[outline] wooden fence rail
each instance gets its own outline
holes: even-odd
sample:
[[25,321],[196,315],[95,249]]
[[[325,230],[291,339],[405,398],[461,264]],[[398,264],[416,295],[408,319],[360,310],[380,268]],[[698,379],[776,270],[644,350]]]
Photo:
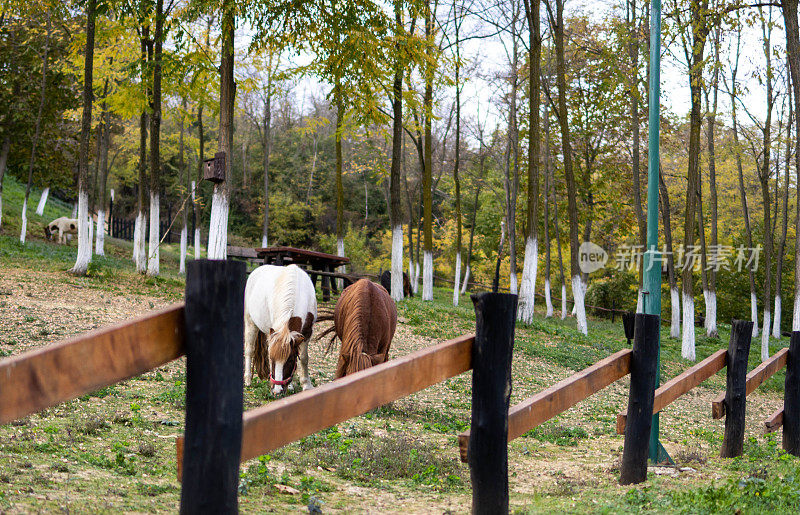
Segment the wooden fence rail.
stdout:
[[[511,408],[508,415],[508,442],[561,413],[628,374],[630,369],[631,349],[624,349],[538,393]],[[465,431],[458,436],[461,461],[467,462],[470,431]]]
[[[746,377],[746,394],[749,395],[768,379],[784,367],[786,366],[788,352],[788,348],[782,348],[771,357],[749,372]],[[712,402],[712,418],[719,419],[725,416],[725,398],[726,392],[721,392]]]
[[141,374],[184,355],[184,304],[176,304],[163,310],[69,339],[63,342],[39,348],[0,361],[0,424],[4,424],[66,401]]
[[[305,437],[425,388],[471,369],[471,352],[475,335],[465,335],[396,359],[343,378],[245,412],[243,418],[242,450],[240,460],[243,462],[274,450]],[[179,478],[181,474],[182,452],[182,437],[179,437],[177,446]]]
[[[699,363],[667,382],[656,390],[653,407],[653,414],[658,413],[677,399],[725,367],[727,354],[727,349],[720,349]],[[624,434],[627,416],[627,409],[617,415],[617,434]]]

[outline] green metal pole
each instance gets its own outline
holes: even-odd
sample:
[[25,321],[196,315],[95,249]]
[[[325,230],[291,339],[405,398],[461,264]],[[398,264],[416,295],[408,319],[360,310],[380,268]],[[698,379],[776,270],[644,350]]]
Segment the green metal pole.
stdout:
[[[644,304],[645,314],[661,315],[661,262],[655,260],[658,250],[659,182],[660,153],[660,43],[661,21],[661,0],[651,0],[650,23],[650,54],[649,99],[648,170],[647,213],[647,250],[644,257],[645,273]],[[670,460],[659,441],[659,418],[657,413],[653,418],[650,438],[649,453],[650,460],[657,463]],[[660,383],[660,341],[659,348],[655,386],[658,387]]]

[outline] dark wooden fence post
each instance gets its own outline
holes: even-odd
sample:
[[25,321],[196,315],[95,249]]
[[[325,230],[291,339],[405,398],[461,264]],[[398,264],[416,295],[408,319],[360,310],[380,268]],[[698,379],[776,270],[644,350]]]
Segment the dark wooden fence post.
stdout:
[[646,478],[650,435],[652,420],[659,339],[660,321],[659,315],[635,314],[635,327],[630,369],[631,379],[624,446],[621,468],[620,484],[642,483]]
[[721,457],[737,457],[743,453],[743,449],[746,403],[746,378],[753,325],[752,321],[733,320],[727,356],[726,390],[725,403],[725,425],[724,436],[721,451]]
[[623,325],[625,336],[629,346],[634,336],[635,317],[637,315],[633,312],[627,312],[622,315]]
[[795,456],[800,456],[800,332],[796,331],[792,333],[787,362],[787,368],[785,380],[784,405],[783,428],[783,449]]
[[185,317],[186,325],[187,385],[186,392],[186,419],[180,512],[185,514],[206,513],[238,513],[237,500],[241,446],[243,401],[243,314],[245,275],[245,263],[240,261],[191,260],[187,264],[186,297]]
[[476,314],[476,336],[472,351],[472,393],[471,434],[468,450],[468,455],[473,491],[472,513],[508,513],[508,461],[507,457],[508,415],[511,387],[511,365],[517,304],[517,295],[494,293],[471,294]]

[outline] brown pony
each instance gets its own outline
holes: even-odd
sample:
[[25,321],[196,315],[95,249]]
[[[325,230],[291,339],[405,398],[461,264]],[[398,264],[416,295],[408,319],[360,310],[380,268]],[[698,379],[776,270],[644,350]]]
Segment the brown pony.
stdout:
[[383,287],[365,279],[361,279],[345,289],[337,302],[333,316],[334,326],[324,332],[321,337],[335,332],[328,345],[329,350],[337,336],[342,342],[337,366],[336,379],[387,361],[391,343],[397,324],[397,311],[394,301]]

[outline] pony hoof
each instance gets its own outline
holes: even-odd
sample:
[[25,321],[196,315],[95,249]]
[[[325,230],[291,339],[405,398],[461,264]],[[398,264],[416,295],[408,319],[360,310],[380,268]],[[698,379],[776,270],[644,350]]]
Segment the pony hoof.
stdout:
[[293,383],[288,386],[288,392],[289,392],[293,393],[295,390]]
[[310,382],[310,381],[303,384],[303,391],[308,390],[313,388],[313,386]]

